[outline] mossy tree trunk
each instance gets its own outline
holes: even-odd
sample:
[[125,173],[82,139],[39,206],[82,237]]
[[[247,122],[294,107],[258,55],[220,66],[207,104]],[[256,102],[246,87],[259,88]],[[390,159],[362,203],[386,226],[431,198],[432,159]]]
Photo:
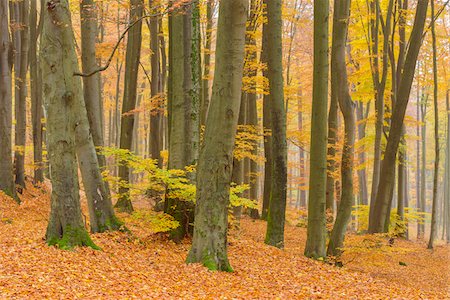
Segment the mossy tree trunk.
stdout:
[[396,102],[392,114],[390,130],[383,161],[381,167],[380,180],[372,212],[369,219],[369,233],[376,233],[384,232],[386,219],[390,216],[387,215],[391,198],[391,194],[395,179],[395,167],[396,158],[400,141],[402,135],[403,123],[407,105],[409,101],[410,92],[416,67],[417,58],[419,53],[426,17],[428,5],[428,0],[419,0],[417,5],[415,18],[410,40],[410,46],[406,55],[404,69],[398,90]]
[[204,140],[201,149],[197,173],[197,200],[196,204],[193,243],[187,259],[187,263],[202,263],[211,270],[232,271],[227,254],[227,241],[228,211],[234,146],[240,105],[243,72],[246,23],[248,8],[248,1],[243,0],[220,1],[218,25],[218,37],[216,49],[216,64],[211,103],[207,119]]
[[327,252],[328,255],[337,256],[341,254],[347,226],[351,218],[351,213],[354,202],[354,186],[353,181],[354,157],[355,129],[356,125],[354,105],[349,92],[346,64],[346,54],[348,27],[350,16],[350,10],[351,0],[334,0],[334,7],[331,64],[331,74],[340,74],[332,77],[332,93],[337,99],[344,118],[345,133],[341,165],[341,176],[342,184],[340,202],[337,212],[336,219],[332,230]]
[[97,248],[90,238],[84,227],[80,205],[76,155],[76,132],[80,124],[79,106],[84,104],[83,99],[80,78],[73,76],[78,70],[71,19],[68,1],[63,0],[59,1],[51,0],[45,2],[44,24],[40,42],[41,48],[40,53],[43,78],[43,88],[47,118],[47,141],[50,164],[50,175],[52,184],[51,211],[45,239],[49,245],[58,245],[62,248],[68,249],[78,246],[88,246]]
[[[200,18],[198,1],[194,1],[185,11],[178,10],[172,13],[170,19],[170,49],[169,61],[170,67],[169,71],[170,83],[169,105],[170,109],[169,160],[169,169],[177,169],[181,170],[188,166],[196,164],[198,159],[200,136],[199,132],[200,128],[201,69],[200,58],[200,33],[199,24]],[[171,238],[178,242],[188,234],[193,220],[194,204],[181,199],[166,199],[165,212],[171,214],[181,225],[171,232]]]
[[313,97],[311,127],[310,172],[309,185],[310,189],[308,203],[308,219],[307,240],[304,254],[308,257],[316,259],[324,258],[326,255],[326,188],[327,164],[327,113],[328,93],[329,53],[328,55],[329,29],[329,0],[319,0],[314,2],[314,62],[313,85]]
[[[126,52],[124,88],[120,134],[120,148],[130,150],[133,143],[133,132],[135,117],[133,111],[136,107],[137,93],[137,83],[141,50],[142,32],[142,21],[140,21],[128,31],[128,35]],[[119,198],[115,207],[122,211],[130,213],[134,210],[130,197],[129,189],[126,185],[119,188]],[[144,5],[142,0],[130,0],[130,24],[139,19],[143,14]],[[130,168],[125,164],[119,167],[119,177],[123,183],[128,184],[130,180]]]
[[8,21],[8,0],[0,0],[0,141],[1,145],[0,150],[0,189],[6,194],[15,198],[15,191],[13,175],[13,167],[11,154],[12,150],[12,142],[11,138],[12,128],[12,74],[12,46],[10,36]]
[[271,194],[268,215],[268,219],[265,243],[280,248],[284,248],[284,232],[286,203],[287,181],[287,151],[286,128],[286,115],[284,99],[284,92],[282,54],[282,0],[271,0],[267,2],[267,15],[268,21],[267,28],[268,50],[267,63],[270,94],[271,100],[270,105],[272,124],[272,152],[273,156],[271,190]]

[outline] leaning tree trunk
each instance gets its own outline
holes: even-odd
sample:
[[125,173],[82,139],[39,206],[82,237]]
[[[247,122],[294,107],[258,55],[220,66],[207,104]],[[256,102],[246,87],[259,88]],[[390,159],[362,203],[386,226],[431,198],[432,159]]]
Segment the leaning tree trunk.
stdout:
[[0,190],[11,197],[15,197],[15,191],[13,175],[13,169],[11,153],[12,151],[12,142],[11,138],[12,128],[12,79],[11,75],[12,63],[12,45],[10,40],[10,36],[8,22],[8,0],[0,0],[0,141],[1,145],[0,150]]
[[[37,17],[37,1],[31,1],[30,12],[30,46],[29,51],[30,73],[31,104],[32,133],[33,139],[34,176],[34,184],[42,183],[44,180],[44,175],[43,148],[43,136],[42,113],[42,94],[41,75],[38,66],[37,48],[38,36],[40,33],[40,28],[38,28]],[[40,19],[40,24],[43,22]]]
[[339,74],[339,76],[333,76],[332,85],[332,93],[337,99],[344,118],[345,128],[345,134],[342,154],[341,171],[342,184],[341,191],[341,200],[337,211],[336,220],[332,230],[327,252],[330,256],[339,256],[342,252],[343,243],[348,223],[350,221],[352,208],[354,204],[354,190],[353,178],[354,156],[355,130],[356,125],[354,108],[355,106],[352,100],[349,92],[346,65],[346,53],[347,39],[351,0],[334,0],[333,35],[331,61],[331,74]]
[[[142,21],[139,21],[129,30],[127,43],[125,69],[125,79],[121,121],[120,134],[120,149],[131,150],[133,137],[134,119],[135,119],[133,111],[136,107],[137,91],[137,83],[141,49],[142,31]],[[130,169],[125,163],[119,167],[119,177],[126,185],[119,188],[119,198],[115,206],[120,210],[129,213],[133,211],[133,207],[130,197],[129,189],[127,185],[130,179]],[[130,0],[130,24],[137,21],[143,14],[143,7],[144,5],[142,0]]]
[[270,94],[271,100],[270,105],[272,125],[272,150],[273,160],[272,171],[271,192],[268,215],[268,219],[265,243],[280,248],[284,248],[284,234],[286,203],[287,181],[287,151],[286,128],[286,112],[284,106],[284,94],[282,54],[282,0],[271,0],[266,2],[267,6],[267,38],[269,42],[267,51],[268,57],[267,63]]
[[373,208],[373,213],[370,214],[369,223],[369,233],[376,233],[384,232],[387,215],[395,178],[395,167],[396,157],[402,133],[404,117],[409,100],[410,92],[415,71],[417,59],[419,53],[426,17],[428,5],[428,0],[419,0],[417,5],[416,14],[410,41],[410,46],[407,53],[405,61],[405,65],[398,91],[396,103],[392,115],[392,121],[384,157],[381,168],[380,180]]
[[436,35],[435,24],[434,17],[435,19],[435,0],[431,0],[431,15],[433,19],[431,25],[433,56],[433,92],[434,114],[434,120],[435,152],[434,172],[433,183],[432,208],[430,237],[428,245],[428,249],[433,249],[435,240],[437,236],[438,226],[437,228],[438,201],[439,175],[440,153],[439,128],[439,119],[438,96],[438,76]]
[[47,141],[50,164],[50,174],[52,183],[51,210],[46,236],[47,244],[52,245],[58,245],[62,248],[71,248],[77,246],[88,246],[97,248],[90,238],[84,227],[80,204],[76,157],[76,132],[79,125],[79,106],[83,104],[83,99],[80,79],[73,74],[78,70],[69,6],[66,0],[56,1],[46,1],[43,30],[40,43],[41,47],[40,55],[42,68],[45,105],[47,113]]
[[227,236],[229,195],[235,138],[241,94],[244,58],[244,53],[246,22],[248,7],[248,0],[229,0],[220,2],[216,54],[216,64],[211,103],[206,124],[206,128],[199,161],[197,175],[197,200],[196,204],[193,243],[187,259],[189,263],[201,262],[210,270],[232,271],[227,254]]
[[310,177],[309,185],[310,189],[308,203],[308,219],[307,240],[305,250],[305,256],[316,259],[322,258],[326,257],[326,187],[327,165],[327,113],[328,93],[329,53],[328,55],[329,11],[329,0],[318,0],[314,2],[314,58],[313,91],[312,116],[311,124]]

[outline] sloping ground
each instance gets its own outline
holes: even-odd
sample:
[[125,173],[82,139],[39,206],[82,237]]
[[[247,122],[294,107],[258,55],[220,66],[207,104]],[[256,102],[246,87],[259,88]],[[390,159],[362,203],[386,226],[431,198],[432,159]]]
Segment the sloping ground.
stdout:
[[[175,298],[194,299],[202,298],[253,299],[391,299],[449,299],[449,248],[442,246],[431,252],[424,249],[424,245],[410,242],[396,242],[390,251],[366,250],[357,255],[352,251],[344,258],[345,268],[339,268],[307,259],[302,255],[306,236],[305,229],[289,226],[286,230],[286,250],[282,251],[263,244],[265,224],[260,221],[243,220],[241,232],[233,232],[230,237],[229,257],[236,272],[226,273],[211,272],[198,265],[185,265],[184,261],[189,247],[188,242],[177,246],[160,235],[149,235],[147,229],[130,226],[133,234],[113,233],[93,235],[93,240],[104,250],[78,249],[74,251],[63,251],[46,246],[43,239],[49,210],[48,194],[30,187],[24,196],[22,205],[18,206],[11,200],[0,194],[0,299],[31,299],[119,299],[142,298],[169,299]],[[399,266],[400,261],[405,262],[407,266]]]

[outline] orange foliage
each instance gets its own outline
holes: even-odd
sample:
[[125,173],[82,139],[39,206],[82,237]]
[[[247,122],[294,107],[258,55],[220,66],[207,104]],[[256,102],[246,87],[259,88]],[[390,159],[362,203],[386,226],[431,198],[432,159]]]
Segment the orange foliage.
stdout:
[[[433,252],[426,251],[424,245],[401,241],[399,249],[408,249],[408,251],[396,251],[397,241],[393,244],[393,250],[385,253],[378,251],[376,255],[369,250],[361,252],[356,258],[344,256],[344,268],[339,268],[304,258],[303,253],[306,236],[306,229],[292,226],[286,227],[286,250],[281,250],[264,245],[265,222],[243,219],[240,231],[233,231],[230,235],[229,244],[230,260],[235,270],[234,274],[211,272],[199,265],[186,265],[184,261],[189,247],[188,240],[179,245],[167,240],[162,234],[150,234],[148,228],[129,223],[130,233],[110,233],[93,235],[93,240],[104,250],[80,249],[73,251],[63,251],[46,245],[43,239],[45,232],[49,210],[49,197],[46,186],[41,190],[29,186],[22,198],[23,204],[19,206],[4,195],[0,195],[0,298],[98,299],[149,298],[161,299],[184,298],[190,299],[207,298],[262,299],[266,298],[295,299],[345,299],[355,297],[369,299],[403,298],[408,299],[430,298],[443,299],[447,297],[448,278],[445,271],[450,248],[439,247]],[[405,262],[408,266],[400,266],[399,261]],[[136,207],[146,207],[143,202]]]

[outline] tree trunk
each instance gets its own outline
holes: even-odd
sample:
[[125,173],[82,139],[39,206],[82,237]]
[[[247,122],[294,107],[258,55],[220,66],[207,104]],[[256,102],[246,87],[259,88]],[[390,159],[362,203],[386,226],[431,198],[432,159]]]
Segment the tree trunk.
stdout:
[[[76,156],[76,133],[80,120],[78,107],[83,104],[81,85],[81,80],[73,75],[78,71],[70,13],[68,2],[64,0],[58,1],[48,0],[45,7],[43,31],[41,37],[41,49],[40,53],[43,78],[44,96],[47,114],[48,148],[50,164],[50,174],[52,183],[51,210],[46,236],[47,244],[52,245],[58,245],[65,250],[78,246],[88,246],[98,249],[92,241],[84,227],[80,206]],[[62,127],[61,124],[68,124]]]
[[[367,183],[366,160],[367,160],[365,147],[363,145],[358,155],[358,162],[360,166],[358,172],[357,170],[358,175],[359,187],[359,205],[368,205],[368,194]],[[357,125],[358,133],[358,139],[359,141],[363,140],[366,136],[366,127],[368,114],[370,107],[370,103],[367,104],[366,110],[364,110],[364,104],[360,102],[357,105],[357,119],[358,127]],[[363,164],[363,168],[361,167]]]
[[395,162],[402,131],[404,118],[416,67],[416,63],[420,48],[425,23],[428,4],[428,0],[419,0],[417,6],[415,19],[411,35],[409,48],[406,56],[404,69],[400,83],[396,102],[391,119],[392,120],[390,130],[383,162],[381,167],[380,180],[373,208],[373,214],[371,213],[369,220],[369,232],[374,233],[383,232],[388,210],[392,188],[395,178]]
[[10,4],[14,7],[13,13],[16,19],[11,19],[11,22],[14,22],[15,31],[13,34],[13,39],[16,39],[15,60],[15,122],[15,150],[14,157],[15,181],[16,185],[21,189],[25,188],[25,157],[26,135],[26,108],[27,86],[28,57],[29,49],[29,0],[23,0],[23,1]]
[[308,203],[308,219],[307,240],[305,250],[305,256],[317,259],[326,257],[326,187],[327,165],[327,115],[329,59],[328,51],[329,15],[329,0],[318,0],[314,2],[314,58],[313,91],[312,116],[311,122],[310,179],[309,185],[310,189]]
[[447,120],[447,134],[446,159],[446,173],[444,188],[445,188],[444,195],[445,209],[446,221],[446,225],[445,229],[446,233],[446,239],[447,243],[450,243],[450,183],[449,185],[450,179],[450,89],[448,89],[446,95]]
[[438,201],[439,175],[440,153],[439,128],[439,118],[438,95],[438,77],[437,54],[437,48],[435,24],[434,17],[435,19],[435,0],[431,0],[431,15],[433,19],[431,23],[432,44],[433,52],[433,92],[434,114],[434,119],[435,155],[434,169],[433,186],[431,221],[430,237],[428,245],[428,249],[433,249],[435,240],[437,236],[438,226],[437,228]]
[[342,184],[341,191],[340,203],[337,211],[336,220],[332,230],[330,240],[327,251],[328,255],[337,256],[341,254],[345,235],[348,223],[350,221],[352,208],[354,204],[354,190],[353,177],[354,155],[355,132],[356,122],[355,120],[354,105],[349,92],[346,65],[346,49],[351,0],[335,0],[334,5],[333,30],[333,35],[331,61],[331,74],[340,74],[332,77],[332,93],[337,99],[344,118],[345,128],[345,136],[342,154],[341,171]]
[[12,59],[12,45],[10,40],[10,36],[8,22],[8,0],[0,0],[0,140],[1,144],[0,151],[0,189],[6,194],[12,197],[16,197],[13,175],[13,167],[11,154],[12,150],[12,142],[11,138],[12,128],[12,77],[11,72],[13,60]]
[[267,6],[267,39],[269,42],[267,52],[267,62],[270,93],[271,100],[270,105],[272,125],[272,149],[273,159],[271,185],[272,183],[268,215],[268,219],[265,243],[280,248],[284,248],[284,232],[286,203],[287,181],[287,151],[286,128],[286,112],[284,106],[284,93],[282,55],[282,0],[271,0],[266,2]]
[[[158,38],[159,30],[159,17],[151,17],[149,21],[150,41],[151,59],[151,83],[150,90],[151,88],[152,106],[153,110],[150,113],[150,157],[158,162],[158,167],[162,169],[162,158],[160,154],[162,150],[161,140],[160,136],[162,132],[161,124],[161,120],[163,116],[161,101],[163,97],[164,90],[162,88],[162,84],[161,63],[159,47],[159,36]],[[149,7],[153,10],[151,10],[154,14],[154,0],[149,0]]]
[[[427,155],[426,142],[427,138],[426,135],[427,129],[426,118],[428,102],[428,95],[424,95],[422,91],[422,100],[420,105],[421,107],[421,123],[422,121],[421,130],[421,166],[420,171],[421,169],[420,180],[420,199],[419,212],[426,213],[426,203],[427,189],[426,174],[427,168],[426,164],[427,160],[426,153]],[[417,238],[424,238],[425,230],[425,225],[423,222],[419,224],[418,229]]]
[[[263,96],[263,115],[264,143],[264,152],[265,158],[264,173],[263,196],[263,203],[261,219],[267,220],[272,184],[271,186],[272,166],[273,161],[272,144],[272,131],[271,133],[272,123],[270,105],[271,100],[270,93],[265,93]],[[268,36],[266,33],[268,29],[267,24],[263,24],[262,50],[261,53],[261,61],[263,64],[267,64],[268,58],[268,49],[269,45]],[[262,72],[264,77],[268,79],[268,71],[265,67]]]
[[201,262],[210,270],[232,271],[227,255],[227,237],[229,193],[232,169],[233,153],[241,95],[244,57],[246,22],[249,1],[241,0],[220,1],[218,27],[218,37],[216,51],[216,64],[211,103],[206,124],[206,128],[197,171],[197,200],[196,204],[193,243],[187,259],[189,263]]
[[[128,33],[125,68],[125,79],[120,132],[120,149],[124,149],[131,150],[133,137],[134,115],[133,111],[136,107],[137,89],[137,80],[139,67],[142,35],[142,21],[139,21]],[[129,213],[133,211],[133,206],[131,201],[128,187],[123,186],[119,188],[119,199],[115,206],[120,210]],[[130,24],[136,21],[143,15],[143,0],[130,0]],[[119,168],[119,177],[125,184],[129,184],[130,171],[128,165],[121,165]]]
[[200,125],[203,126],[206,124],[206,120],[208,112],[210,101],[210,77],[211,62],[212,40],[213,20],[214,0],[207,0],[206,23],[205,41],[204,50],[204,57],[203,55],[204,63],[203,75],[202,86],[202,91],[201,116]]
[[[337,166],[337,162],[335,160],[336,155],[338,124],[338,102],[337,95],[332,95],[331,98],[329,111],[328,118],[328,139],[327,162],[327,172],[326,195],[326,209],[330,212],[334,212],[336,203],[335,199],[336,185],[335,178],[334,178]],[[332,73],[331,72],[332,81],[333,77],[337,77],[341,75]],[[338,78],[333,79],[335,80]]]
[[[38,184],[44,181],[44,167],[42,148],[43,150],[43,136],[42,113],[42,94],[41,75],[38,66],[37,47],[39,31],[37,20],[37,1],[31,1],[30,12],[30,46],[29,50],[30,70],[31,105],[32,132],[33,138],[34,177],[33,184]],[[39,23],[43,23],[41,19]]]

